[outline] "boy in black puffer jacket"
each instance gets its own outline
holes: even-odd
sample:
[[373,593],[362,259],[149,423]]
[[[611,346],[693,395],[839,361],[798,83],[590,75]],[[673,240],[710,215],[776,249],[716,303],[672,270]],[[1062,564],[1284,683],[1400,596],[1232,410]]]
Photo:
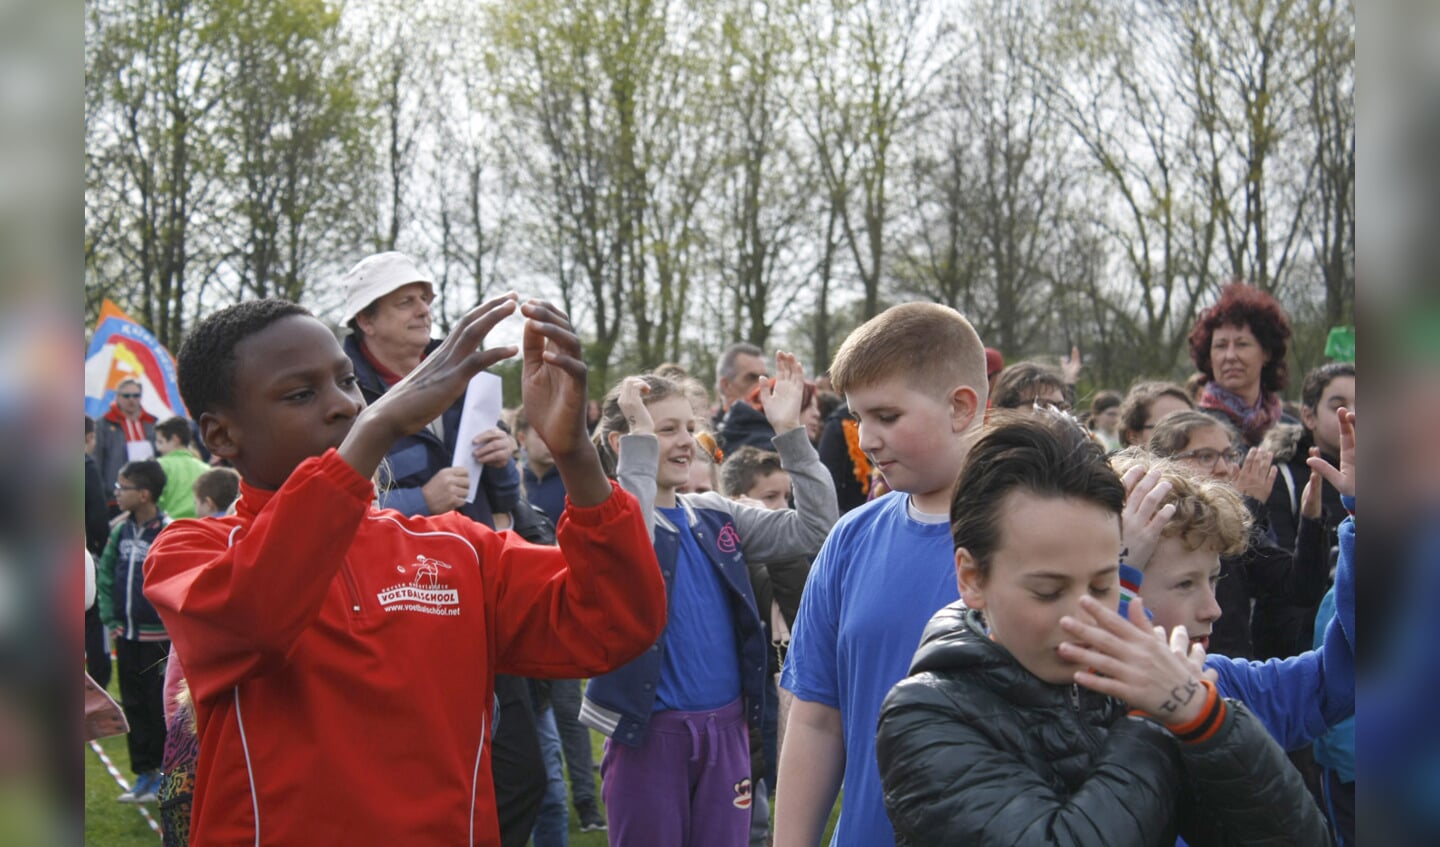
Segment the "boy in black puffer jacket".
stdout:
[[[1124,487],[1105,461],[1103,450],[1063,414],[1043,412],[993,422],[990,432],[973,448],[952,504],[951,520],[963,603],[945,607],[930,621],[908,677],[892,689],[882,709],[876,746],[887,808],[899,844],[1037,845],[1173,845],[1180,834],[1191,844],[1330,844],[1324,820],[1281,750],[1242,704],[1221,698],[1202,670],[1203,650],[1178,626],[1169,644],[1146,628],[1139,599],[1131,603],[1129,623],[1115,614],[1120,598],[1119,560]],[[1073,636],[1081,621],[1101,630],[1081,646]]]

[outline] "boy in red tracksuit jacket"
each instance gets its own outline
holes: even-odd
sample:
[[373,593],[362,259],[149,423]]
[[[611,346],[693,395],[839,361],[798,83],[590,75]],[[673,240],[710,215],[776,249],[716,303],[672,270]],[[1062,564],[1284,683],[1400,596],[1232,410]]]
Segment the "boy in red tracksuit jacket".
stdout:
[[[636,500],[607,480],[585,430],[585,376],[579,342],[562,312],[540,301],[521,304],[512,292],[469,312],[440,348],[375,404],[365,408],[349,361],[327,327],[297,305],[276,300],[243,303],[212,316],[194,330],[178,357],[181,391],[208,447],[241,471],[243,492],[234,518],[177,521],[158,538],[145,565],[145,592],[168,627],[193,693],[200,744],[190,844],[499,844],[489,760],[495,673],[571,679],[599,675],[629,662],[657,640],[665,624],[664,584]],[[522,391],[526,417],[554,454],[569,497],[555,548],[532,546],[511,532],[497,533],[459,514],[411,518],[374,507],[371,478],[391,443],[439,418],[478,371],[518,352],[514,347],[480,350],[485,334],[518,308],[526,318]]]

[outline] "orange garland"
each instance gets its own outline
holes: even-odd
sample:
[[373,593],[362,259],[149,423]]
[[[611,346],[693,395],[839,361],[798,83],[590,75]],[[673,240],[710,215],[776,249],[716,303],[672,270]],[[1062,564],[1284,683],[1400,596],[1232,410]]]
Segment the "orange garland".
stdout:
[[849,418],[842,420],[842,427],[849,456],[853,466],[854,475],[859,482],[863,493],[869,495],[872,469],[867,456],[859,445],[858,422]]

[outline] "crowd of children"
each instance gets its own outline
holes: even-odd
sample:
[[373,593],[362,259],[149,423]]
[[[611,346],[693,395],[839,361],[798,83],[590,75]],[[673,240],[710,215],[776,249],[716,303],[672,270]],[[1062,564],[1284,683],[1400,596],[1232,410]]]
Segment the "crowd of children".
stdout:
[[[1208,389],[1149,382],[1094,396],[1076,420],[1078,350],[1061,364],[1004,363],[957,310],[918,301],[889,308],[844,339],[827,373],[811,381],[795,356],[738,343],[718,358],[715,395],[677,364],[620,379],[594,410],[580,340],[559,308],[508,293],[474,308],[439,342],[429,337],[433,280],[401,254],[378,254],[347,274],[345,343],[300,306],[273,299],[220,310],[192,330],[179,355],[179,385],[193,420],[145,421],[119,391],[100,457],[87,461],[87,547],[96,554],[97,600],[87,615],[87,669],[103,689],[114,653],[134,781],[121,801],[158,804],[166,844],[566,844],[568,784],[580,831],[605,830],[612,846],[818,845],[840,800],[833,844],[1353,844],[1354,582],[1354,366],[1326,364],[1307,377],[1297,416],[1276,405],[1286,371],[1274,367],[1275,315],[1249,292],[1228,290],[1191,337]],[[522,403],[469,447],[482,478],[453,467],[463,397],[473,375],[518,353]],[[525,319],[520,346],[486,347],[486,335],[512,315]],[[605,736],[595,791],[590,731]]]

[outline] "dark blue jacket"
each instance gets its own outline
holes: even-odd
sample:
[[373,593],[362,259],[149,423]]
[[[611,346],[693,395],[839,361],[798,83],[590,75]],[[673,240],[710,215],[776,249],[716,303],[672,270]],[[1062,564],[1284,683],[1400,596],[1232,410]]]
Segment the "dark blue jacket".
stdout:
[[[462,395],[441,416],[443,440],[428,427],[396,441],[385,456],[388,474],[382,469],[382,488],[379,499],[379,507],[395,509],[405,515],[430,515],[421,489],[436,473],[452,465],[464,399]],[[484,467],[475,501],[463,505],[458,511],[476,521],[494,527],[494,512],[512,512],[519,499],[519,475],[513,460],[504,468]],[[357,380],[367,404],[374,404],[388,388],[360,350],[358,338],[353,334],[344,339],[344,350],[353,363]],[[441,344],[441,340],[433,340],[426,350],[426,356]]]
[[[713,492],[676,497],[685,511],[689,525],[677,528],[654,509],[659,449],[654,436],[624,436],[621,440],[619,477],[622,486],[637,496],[652,528],[656,553],[670,598],[679,554],[680,532],[689,531],[719,574],[734,613],[746,717],[752,728],[759,730],[764,704],[768,642],[757,612],[746,561],[768,562],[815,555],[837,517],[834,488],[801,426],[773,439],[786,471],[791,475],[797,508],[774,511],[742,505]],[[654,705],[663,662],[664,634],[643,655],[613,672],[589,681],[579,715],[581,722],[628,746],[641,745]]]

